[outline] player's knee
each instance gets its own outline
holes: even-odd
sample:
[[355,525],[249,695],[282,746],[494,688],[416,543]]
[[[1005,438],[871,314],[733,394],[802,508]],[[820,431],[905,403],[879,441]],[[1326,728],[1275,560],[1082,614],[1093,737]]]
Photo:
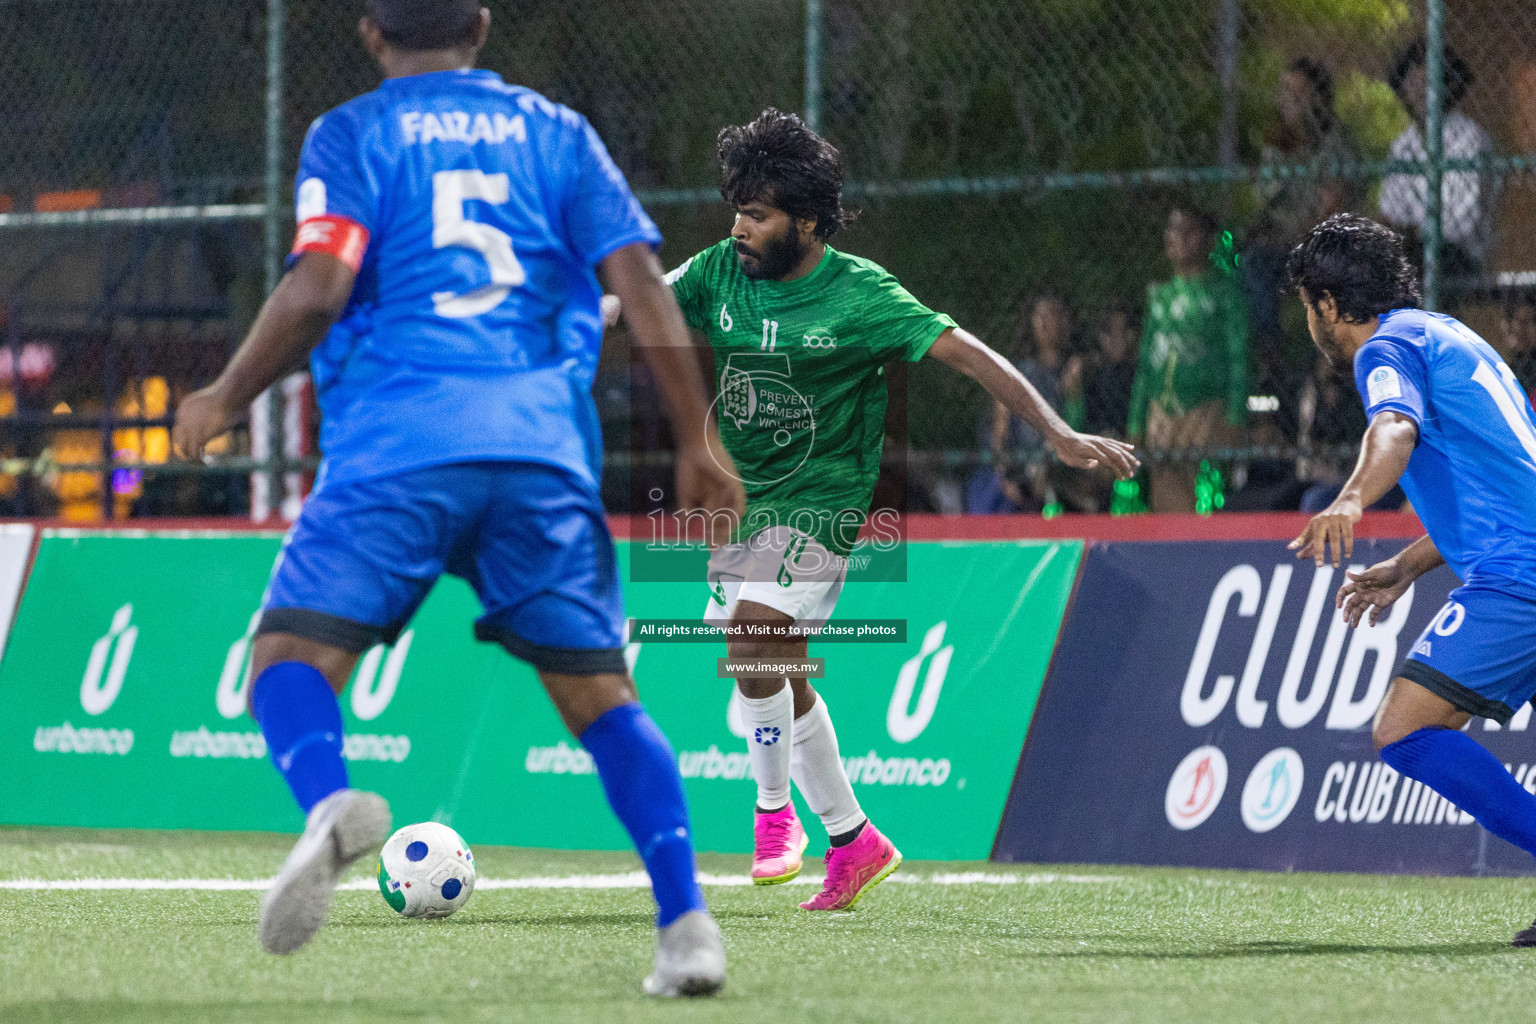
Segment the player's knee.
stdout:
[[1383,717],[1376,720],[1372,729],[1372,741],[1375,749],[1378,753],[1386,747],[1402,738],[1408,734],[1397,724]]
[[743,697],[753,700],[760,700],[775,696],[783,690],[787,681],[782,677],[773,678],[769,677],[756,677],[744,676],[737,679],[737,687]]
[[638,693],[631,677],[626,673],[603,673],[583,675],[564,674],[541,669],[539,675],[557,712],[572,735],[579,738],[597,719],[617,707],[638,702]]
[[[299,662],[310,665],[320,671],[335,692],[340,693],[349,678],[358,658],[357,654],[294,634],[272,632],[258,635],[252,643],[250,678],[253,684],[268,667],[285,662]],[[248,712],[255,687],[250,685],[247,689]]]

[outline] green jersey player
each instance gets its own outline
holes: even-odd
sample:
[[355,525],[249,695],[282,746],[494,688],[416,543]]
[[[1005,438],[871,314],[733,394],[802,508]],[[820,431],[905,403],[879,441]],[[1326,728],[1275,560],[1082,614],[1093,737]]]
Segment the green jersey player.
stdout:
[[[721,436],[748,494],[746,516],[710,557],[708,620],[722,625],[812,629],[829,619],[845,579],[849,554],[866,519],[881,460],[887,399],[884,366],[895,360],[937,359],[979,382],[990,394],[1041,432],[1060,459],[1077,468],[1103,466],[1124,479],[1139,466],[1128,444],[1072,431],[1009,362],[940,313],[928,309],[876,263],[832,249],[826,242],[849,218],[841,206],[843,167],[840,153],[795,116],[769,109],[748,125],[724,128],[718,139],[722,194],[736,211],[731,237],[691,258],[667,277],[687,321],[707,337],[715,356]],[[825,889],[801,907],[812,910],[846,909],[900,864],[900,853],[864,816],[848,782],[825,703],[804,678],[744,676],[736,680],[751,765],[758,787],[753,878],[759,884],[786,882],[798,874],[807,840],[790,799],[791,778],[830,836]],[[805,658],[805,639],[738,639],[743,628],[727,641],[731,659],[776,661]]]

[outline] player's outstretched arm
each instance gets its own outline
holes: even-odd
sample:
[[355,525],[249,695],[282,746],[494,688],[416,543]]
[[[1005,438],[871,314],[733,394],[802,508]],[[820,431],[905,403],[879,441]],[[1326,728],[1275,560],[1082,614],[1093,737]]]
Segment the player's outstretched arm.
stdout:
[[355,272],[346,263],[323,252],[305,252],[289,273],[285,275],[264,304],[250,332],[217,380],[211,385],[185,398],[177,409],[173,437],[176,449],[186,459],[200,458],[207,443],[241,421],[253,400],[290,370],[322,339],[345,307],[355,282]]
[[1301,558],[1313,558],[1317,567],[1327,562],[1330,546],[1332,566],[1339,567],[1343,559],[1353,554],[1353,526],[1360,519],[1364,509],[1382,498],[1398,481],[1406,469],[1417,442],[1418,428],[1413,418],[1387,409],[1375,415],[1365,433],[1356,467],[1334,502],[1326,509],[1312,518],[1303,532],[1288,545]]
[[633,336],[658,382],[678,446],[677,481],[679,510],[699,508],[711,515],[729,511],[737,523],[746,510],[743,486],[721,442],[712,409],[686,323],[650,245],[639,243],[620,248],[603,260],[599,270],[606,288],[617,297]]
[[1427,534],[1394,556],[1363,571],[1347,571],[1346,580],[1336,596],[1336,604],[1352,627],[1358,626],[1363,616],[1369,613],[1369,624],[1375,625],[1383,613],[1402,596],[1418,577],[1446,563],[1431,538]]
[[1121,480],[1132,477],[1139,467],[1132,444],[1073,431],[1023,375],[1003,357],[971,334],[959,328],[951,328],[942,333],[928,351],[929,355],[975,380],[1009,411],[1020,416],[1044,436],[1059,458],[1067,464],[1079,468],[1092,469],[1103,463]]

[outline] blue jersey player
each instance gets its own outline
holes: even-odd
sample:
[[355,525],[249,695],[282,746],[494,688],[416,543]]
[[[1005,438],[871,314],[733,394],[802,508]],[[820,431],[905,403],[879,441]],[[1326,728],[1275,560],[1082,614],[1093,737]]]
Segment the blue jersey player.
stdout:
[[683,321],[652,251],[661,238],[583,117],[473,65],[491,24],[477,0],[372,0],[360,34],[387,76],[381,87],[318,118],[303,147],[296,190],[298,231],[289,270],[218,381],[182,403],[174,436],[180,452],[193,459],[297,359],[309,351],[322,418],[323,470],[274,570],[253,647],[251,706],[279,770],[307,815],[305,831],[263,901],[258,935],[267,950],[287,954],[307,942],[323,923],[335,883],[348,864],[377,850],[390,825],[383,798],[348,788],[337,699],[361,652],[396,638],[441,573],[458,574],[474,587],[484,608],[474,632],[534,666],[565,723],[591,753],[610,804],[632,837],[652,879],[660,927],[654,970],[644,987],[652,995],[707,994],[724,984],[721,938],[697,886],[686,804],[673,751],[639,703],[622,655],[622,607],[615,557],[597,487],[601,445],[590,389],[602,334],[599,278],[623,301],[633,333],[656,373],[679,437],[678,502],[687,507],[740,514],[744,497],[719,442]]
[[[1314,228],[1289,256],[1289,277],[1306,304],[1310,332],[1316,344],[1335,365],[1350,360],[1369,421],[1357,466],[1335,503],[1312,519],[1292,547],[1321,566],[1330,554],[1333,566],[1352,553],[1352,527],[1365,509],[1400,481],[1428,533],[1395,557],[1361,572],[1350,571],[1336,601],[1352,625],[1377,619],[1419,576],[1446,563],[1463,582],[1411,649],[1376,715],[1372,738],[1385,763],[1433,789],[1495,834],[1536,855],[1536,801],[1489,751],[1460,730],[1475,715],[1504,723],[1536,694],[1536,415],[1511,371],[1493,348],[1458,320],[1418,309],[1418,287],[1398,235],[1365,218],[1341,213]],[[1516,935],[1515,945],[1536,945],[1535,925]]]

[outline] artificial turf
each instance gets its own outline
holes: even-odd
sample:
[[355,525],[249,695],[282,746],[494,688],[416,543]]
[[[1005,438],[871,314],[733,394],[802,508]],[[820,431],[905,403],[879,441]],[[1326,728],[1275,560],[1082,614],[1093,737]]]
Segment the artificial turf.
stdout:
[[[852,913],[811,915],[796,909],[810,887],[711,886],[707,891],[731,956],[731,978],[723,998],[683,1003],[648,1002],[638,991],[651,951],[650,898],[640,889],[516,889],[479,891],[454,918],[430,922],[399,919],[374,891],[341,892],[322,935],[296,955],[282,959],[262,953],[253,938],[259,892],[0,890],[0,1019],[8,1021],[580,1021],[823,1021],[846,1024],[906,1021],[1159,1022],[1526,1022],[1536,1016],[1536,950],[1512,949],[1507,939],[1536,913],[1536,887],[1526,880],[1421,878],[908,862],[899,873],[922,883],[881,885]],[[261,878],[275,872],[291,836],[0,828],[0,879],[153,878]],[[633,871],[631,855],[476,848],[480,877],[500,879]],[[702,871],[744,874],[746,858],[705,856]],[[938,885],[933,876],[983,872],[990,880]]]

